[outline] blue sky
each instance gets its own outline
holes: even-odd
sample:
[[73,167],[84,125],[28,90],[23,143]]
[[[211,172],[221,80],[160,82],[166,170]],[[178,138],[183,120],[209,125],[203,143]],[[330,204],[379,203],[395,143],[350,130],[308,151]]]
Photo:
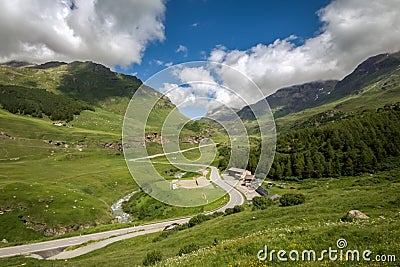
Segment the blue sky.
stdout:
[[[396,52],[400,50],[400,0],[373,1],[357,0],[287,0],[275,1],[237,0],[233,1],[211,0],[57,0],[14,0],[0,2],[0,62],[19,60],[37,63],[52,61],[93,61],[127,74],[134,74],[144,81],[169,65],[201,60],[213,61],[232,68],[250,78],[259,88],[265,97],[281,88],[317,80],[342,79],[367,58],[381,53]],[[194,78],[205,81],[210,81],[210,71],[202,68],[184,69],[178,75],[184,83]],[[235,87],[235,93],[245,98],[248,103],[253,103],[260,99],[245,86]],[[217,90],[212,92],[221,102],[239,109],[241,105],[228,95]],[[224,86],[233,87],[239,83],[237,76],[228,74],[217,77]],[[178,105],[180,100],[193,98],[191,90],[170,94],[171,100]],[[167,79],[164,88],[172,86]],[[198,93],[207,96],[201,87]]]
[[[171,63],[176,64],[188,61],[202,60],[206,59],[214,48],[221,45],[230,50],[238,49],[245,50],[259,43],[271,43],[277,39],[283,39],[295,34],[299,39],[295,41],[299,44],[305,40],[318,34],[321,27],[321,23],[316,12],[331,1],[323,0],[295,1],[290,0],[272,1],[245,1],[239,0],[235,1],[209,0],[173,0],[167,2],[164,22],[165,28],[165,40],[151,42],[145,50],[141,64],[133,64],[126,68],[116,67],[117,71],[129,74],[133,73],[144,81],[157,72],[165,68],[165,64]],[[180,46],[184,46],[188,51],[177,51]]]

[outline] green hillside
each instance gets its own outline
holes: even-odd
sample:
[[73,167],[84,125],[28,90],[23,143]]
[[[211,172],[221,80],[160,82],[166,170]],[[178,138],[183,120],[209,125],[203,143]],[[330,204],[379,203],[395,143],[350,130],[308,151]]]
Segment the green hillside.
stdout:
[[[89,62],[74,62],[69,64],[58,62],[51,62],[36,66],[14,62],[0,67],[0,155],[0,239],[6,239],[10,244],[28,241],[108,224],[114,221],[110,208],[115,201],[129,193],[138,189],[127,168],[122,151],[122,127],[125,111],[131,97],[142,82],[135,77],[116,73],[101,65]],[[170,101],[151,88],[146,88],[144,93],[160,98],[146,123],[146,132],[160,132],[163,122],[170,111],[175,107]],[[202,122],[191,122],[181,133],[185,148],[196,145],[186,141],[191,137],[214,133]],[[145,142],[149,154],[162,152],[161,144],[157,142]],[[179,115],[182,120],[187,121],[185,117]],[[108,227],[122,227],[116,225]]]
[[[143,266],[143,261],[149,252],[158,250],[163,260],[154,266],[348,266],[370,266],[364,261],[329,261],[326,254],[324,261],[292,261],[284,262],[278,261],[275,251],[273,261],[259,261],[256,254],[267,245],[269,250],[296,250],[300,251],[314,249],[319,257],[322,250],[331,248],[336,249],[336,241],[343,237],[348,243],[347,249],[369,250],[373,252],[371,258],[378,254],[385,255],[399,255],[400,251],[398,240],[400,236],[399,195],[400,186],[399,169],[379,173],[373,176],[367,175],[352,177],[331,178],[318,180],[312,179],[286,184],[287,188],[274,187],[271,193],[284,194],[290,192],[302,193],[306,198],[306,203],[297,206],[281,207],[277,203],[264,210],[253,210],[251,205],[246,207],[245,211],[228,216],[221,216],[184,230],[156,233],[133,238],[112,244],[106,247],[67,261],[48,261],[17,257],[0,260],[0,265],[11,266],[25,264],[29,266],[108,266],[115,263],[119,266]],[[371,219],[342,222],[341,218],[351,209],[358,209],[368,215]],[[195,250],[182,256],[177,256],[181,249],[191,246]],[[393,262],[379,263],[375,266],[395,266]],[[298,189],[289,189],[289,185]]]

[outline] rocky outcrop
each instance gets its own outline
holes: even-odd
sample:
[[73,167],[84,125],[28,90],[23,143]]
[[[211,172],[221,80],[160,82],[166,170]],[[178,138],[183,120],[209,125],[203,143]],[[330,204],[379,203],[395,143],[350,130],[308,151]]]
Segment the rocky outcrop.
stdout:
[[44,223],[40,223],[34,222],[24,217],[19,217],[19,218],[26,226],[26,228],[31,229],[38,232],[42,232],[45,236],[54,236],[63,235],[72,232],[89,228],[90,226],[89,224],[79,225],[73,225],[65,226],[53,227],[49,226]]
[[0,138],[5,138],[13,140],[15,140],[15,137],[13,137],[8,134],[4,132],[0,132]]
[[108,142],[103,144],[103,147],[109,149],[115,149],[119,151],[122,151],[123,149],[123,144],[120,142]]
[[57,146],[65,145],[67,143],[63,141],[47,140],[43,140],[44,143],[45,141],[45,143]]
[[342,222],[352,222],[356,220],[365,220],[370,218],[365,214],[358,210],[349,210],[346,215],[343,217],[341,219]]
[[369,219],[369,217],[365,214],[358,210],[350,210],[347,214],[347,216],[352,218],[359,219]]
[[164,140],[163,140],[162,136],[157,133],[158,132],[152,132],[154,133],[149,133],[145,134],[145,141],[148,142],[153,142],[161,144],[166,141]]

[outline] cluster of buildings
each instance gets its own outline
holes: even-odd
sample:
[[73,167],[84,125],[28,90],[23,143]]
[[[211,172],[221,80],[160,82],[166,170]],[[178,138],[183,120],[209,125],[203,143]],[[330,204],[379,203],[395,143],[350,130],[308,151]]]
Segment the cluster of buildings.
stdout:
[[[261,186],[262,180],[256,177],[249,171],[244,169],[232,167],[227,170],[228,171],[228,175],[240,181],[237,187],[246,197],[249,202],[256,196],[262,196],[270,198],[273,200],[279,198],[279,194],[269,195],[268,191]],[[273,182],[267,182],[267,187],[271,187],[275,185]]]

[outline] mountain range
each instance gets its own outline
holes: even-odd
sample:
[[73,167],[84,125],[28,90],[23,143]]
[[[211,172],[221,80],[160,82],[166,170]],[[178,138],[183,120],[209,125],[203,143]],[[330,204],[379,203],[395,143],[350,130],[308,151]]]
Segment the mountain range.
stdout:
[[[367,110],[377,108],[387,103],[396,102],[396,97],[399,93],[400,57],[400,52],[390,54],[387,53],[374,56],[369,58],[357,66],[353,72],[346,76],[341,80],[314,81],[299,85],[295,85],[279,89],[274,93],[265,98],[268,103],[276,118],[278,118],[307,109],[338,102],[338,105],[329,108],[348,111]],[[241,118],[247,120],[253,120],[254,116],[251,109],[257,110],[259,105],[264,105],[257,102],[251,105],[243,107],[238,113]]]

